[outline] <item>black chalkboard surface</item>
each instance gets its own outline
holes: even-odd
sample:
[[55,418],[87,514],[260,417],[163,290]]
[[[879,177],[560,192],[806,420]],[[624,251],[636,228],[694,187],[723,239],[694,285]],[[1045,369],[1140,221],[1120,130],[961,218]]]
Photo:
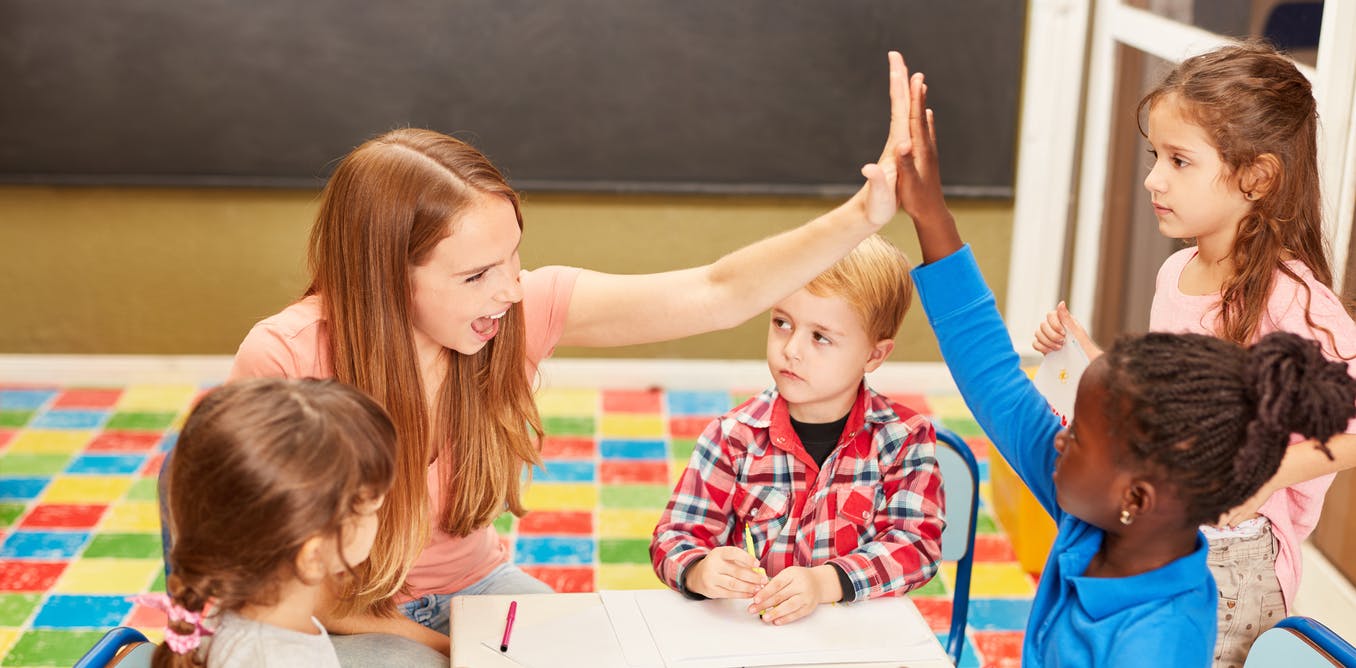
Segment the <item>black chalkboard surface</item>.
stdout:
[[859,166],[878,155],[887,126],[886,49],[897,49],[927,76],[943,152],[943,178],[955,195],[1011,195],[1025,2],[1007,0],[0,0],[0,182],[316,187],[347,151],[372,135],[400,126],[429,127],[467,139],[489,155],[520,189],[636,192],[838,193],[860,184]]

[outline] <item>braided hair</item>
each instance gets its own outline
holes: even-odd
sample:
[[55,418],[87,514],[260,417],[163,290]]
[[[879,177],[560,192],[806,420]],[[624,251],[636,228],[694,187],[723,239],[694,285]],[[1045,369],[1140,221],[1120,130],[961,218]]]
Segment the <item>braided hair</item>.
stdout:
[[1107,384],[1106,409],[1112,432],[1122,439],[1131,455],[1175,486],[1181,495],[1191,524],[1208,523],[1253,495],[1277,472],[1293,432],[1318,441],[1325,454],[1333,456],[1322,443],[1343,430],[1356,412],[1356,384],[1345,364],[1324,358],[1318,343],[1287,332],[1269,333],[1249,349],[1206,335],[1151,333],[1140,337],[1120,339],[1107,353],[1110,372]]

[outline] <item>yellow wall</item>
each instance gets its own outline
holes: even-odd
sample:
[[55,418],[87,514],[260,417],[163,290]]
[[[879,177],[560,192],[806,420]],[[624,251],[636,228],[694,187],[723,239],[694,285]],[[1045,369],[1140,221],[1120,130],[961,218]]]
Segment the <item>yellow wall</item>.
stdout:
[[[280,309],[299,294],[305,283],[305,238],[316,207],[317,191],[5,186],[0,189],[0,353],[101,354],[230,354],[254,322]],[[677,268],[708,262],[737,247],[810,219],[837,205],[837,201],[812,198],[563,195],[531,194],[525,197],[526,233],[522,249],[523,265],[570,264],[608,272],[633,273]],[[952,201],[964,238],[972,244],[1001,305],[1006,291],[1012,217],[1011,202]],[[738,328],[669,343],[614,349],[565,349],[557,354],[569,356],[720,358],[762,358],[765,326],[761,317]],[[916,361],[941,359],[917,305],[907,317],[893,361]],[[902,213],[884,232],[914,260],[919,257],[911,223]]]

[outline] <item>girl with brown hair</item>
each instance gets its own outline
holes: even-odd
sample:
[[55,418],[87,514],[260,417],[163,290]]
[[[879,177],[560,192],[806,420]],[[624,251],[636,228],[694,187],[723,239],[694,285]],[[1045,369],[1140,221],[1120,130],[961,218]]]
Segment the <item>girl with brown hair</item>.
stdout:
[[[1148,121],[1141,129],[1156,161],[1143,184],[1151,196],[1161,234],[1195,243],[1169,257],[1160,268],[1150,316],[1151,331],[1205,333],[1247,346],[1270,332],[1287,331],[1317,341],[1328,358],[1347,362],[1356,376],[1356,326],[1342,300],[1332,291],[1332,274],[1322,228],[1317,155],[1318,117],[1310,84],[1289,59],[1264,44],[1244,43],[1220,48],[1185,60],[1139,103],[1138,113]],[[1223,514],[1216,525],[1201,527],[1211,542],[1210,565],[1220,591],[1216,666],[1240,666],[1255,637],[1287,615],[1301,576],[1300,546],[1318,521],[1325,494],[1336,472],[1356,465],[1356,425],[1354,421],[1331,444],[1331,457],[1312,442],[1289,443],[1280,470],[1247,501]],[[1061,306],[1041,326],[1035,346],[1042,353],[1062,346],[1065,327],[1079,327]]]
[[173,540],[166,595],[141,596],[142,602],[165,611],[169,619],[164,642],[152,656],[155,668],[274,666],[339,666],[338,658],[323,625],[315,619],[327,587],[362,578],[377,529],[377,513],[394,476],[396,431],[380,406],[359,391],[336,381],[259,379],[228,384],[210,392],[189,415],[169,465],[167,503]]
[[[338,601],[328,624],[341,633],[397,633],[449,654],[450,597],[455,594],[545,592],[550,588],[513,567],[490,522],[504,510],[523,515],[520,485],[525,469],[540,461],[538,446],[542,428],[530,389],[538,365],[557,346],[616,346],[668,340],[735,326],[801,287],[895,215],[893,145],[904,124],[896,115],[882,159],[861,169],[868,183],[846,203],[803,226],[743,248],[706,266],[649,275],[612,275],[561,266],[522,271],[517,254],[524,228],[518,196],[484,155],[463,142],[432,131],[408,129],[389,132],[358,147],[341,162],[325,188],[310,243],[311,286],[301,300],[255,326],[240,346],[231,376],[333,377],[366,390],[389,411],[399,436],[395,483],[383,507],[380,534],[368,569],[350,597]],[[891,99],[897,101],[907,78],[901,57],[891,53]]]

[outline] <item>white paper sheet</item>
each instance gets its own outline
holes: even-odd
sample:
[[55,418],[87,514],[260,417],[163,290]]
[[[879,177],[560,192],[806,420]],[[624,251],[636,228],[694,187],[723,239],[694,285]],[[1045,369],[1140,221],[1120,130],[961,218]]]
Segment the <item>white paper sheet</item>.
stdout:
[[[611,628],[606,608],[600,603],[569,615],[533,624],[520,624],[514,627],[506,657],[526,668],[561,668],[569,666],[588,666],[592,668],[630,668],[624,656],[616,634],[607,631]],[[598,639],[591,647],[587,657],[573,657],[563,656],[560,648],[577,646],[580,638]],[[500,637],[492,640],[482,640],[482,644],[498,652]]]
[[1062,425],[1067,427],[1072,422],[1077,388],[1081,376],[1089,364],[1088,356],[1073,336],[1066,336],[1065,343],[1062,348],[1046,355],[1033,380],[1038,391],[1047,399],[1053,412],[1061,418]]
[[[638,646],[626,652],[627,657],[647,656],[642,648],[649,641],[666,668],[720,668],[790,664],[845,663],[946,658],[944,652],[910,600],[903,598],[886,598],[853,605],[821,605],[808,617],[784,626],[769,626],[747,611],[748,600],[692,601],[668,590],[603,592],[610,619],[625,619],[639,611],[646,628],[642,633],[635,624],[613,625],[622,647]],[[633,664],[630,668],[649,668],[648,664]]]

